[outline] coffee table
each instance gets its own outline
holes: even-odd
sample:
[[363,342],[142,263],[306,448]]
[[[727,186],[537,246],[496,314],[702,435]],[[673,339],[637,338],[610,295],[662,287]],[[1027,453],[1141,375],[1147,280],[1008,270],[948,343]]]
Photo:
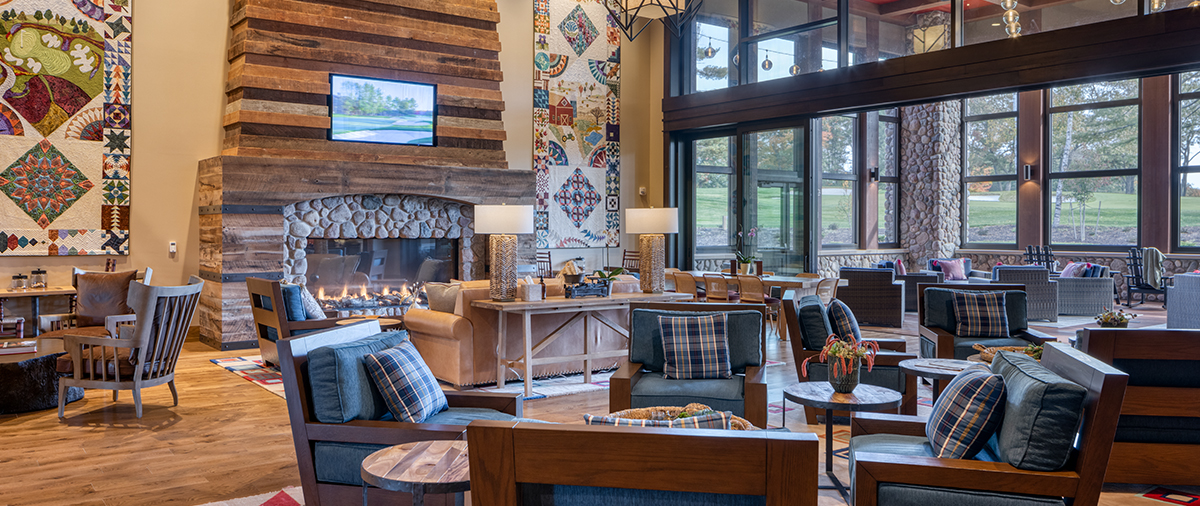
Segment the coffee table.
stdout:
[[361,466],[361,476],[363,480],[363,505],[368,505],[368,485],[391,491],[411,493],[413,506],[423,506],[425,493],[455,494],[455,505],[463,505],[463,492],[470,490],[467,441],[441,440],[406,443],[381,449],[364,459]]
[[932,380],[932,401],[936,401],[940,395],[942,388],[941,381],[952,379],[965,369],[978,365],[978,363],[964,360],[933,358],[919,358],[901,361],[898,365],[901,371],[909,375],[928,378]]
[[865,411],[880,411],[898,408],[902,403],[902,396],[898,391],[872,385],[860,384],[849,394],[836,393],[827,381],[810,381],[790,385],[784,389],[784,411],[786,417],[786,401],[790,400],[805,406],[825,410],[826,467],[825,471],[833,486],[817,486],[821,489],[836,489],[849,505],[850,499],[848,491],[833,473],[833,411],[838,410],[854,412]]

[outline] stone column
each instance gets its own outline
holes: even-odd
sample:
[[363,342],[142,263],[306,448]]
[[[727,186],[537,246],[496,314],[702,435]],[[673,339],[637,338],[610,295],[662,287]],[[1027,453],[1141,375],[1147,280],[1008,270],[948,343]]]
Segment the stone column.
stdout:
[[908,250],[909,259],[914,271],[924,266],[927,259],[949,257],[953,255],[961,243],[961,127],[961,102],[957,100],[906,107],[901,110],[901,221],[900,226],[901,246]]

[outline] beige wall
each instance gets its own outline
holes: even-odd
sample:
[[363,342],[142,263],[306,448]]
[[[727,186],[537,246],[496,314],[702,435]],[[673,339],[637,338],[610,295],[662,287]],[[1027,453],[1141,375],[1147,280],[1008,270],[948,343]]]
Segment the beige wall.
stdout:
[[[0,257],[0,282],[6,289],[12,275],[41,267],[47,269],[51,284],[70,284],[70,267],[101,270],[107,258],[117,258],[119,269],[152,267],[155,272],[153,284],[179,284],[198,271],[198,219],[196,213],[196,161],[219,154],[222,131],[220,124],[224,106],[225,56],[229,11],[229,0],[134,0],[133,93],[133,145],[131,175],[131,249],[129,257]],[[18,315],[29,317],[25,304],[7,304]],[[62,301],[46,300],[43,313],[61,308]],[[179,253],[168,255],[168,241],[177,241]]]
[[[657,206],[662,204],[662,52],[663,26],[656,21],[634,41],[623,40],[621,74],[621,138],[622,208]],[[502,87],[506,108],[503,118],[507,135],[505,148],[510,168],[532,170],[533,126],[532,120],[533,76],[533,5],[529,0],[497,0],[501,19],[499,26],[502,49],[500,57],[504,80]],[[625,234],[620,248],[580,248],[551,250],[556,267],[571,258],[584,257],[589,270],[609,265],[619,265],[623,249],[637,250],[636,237]],[[647,198],[638,197],[638,188],[647,187]]]

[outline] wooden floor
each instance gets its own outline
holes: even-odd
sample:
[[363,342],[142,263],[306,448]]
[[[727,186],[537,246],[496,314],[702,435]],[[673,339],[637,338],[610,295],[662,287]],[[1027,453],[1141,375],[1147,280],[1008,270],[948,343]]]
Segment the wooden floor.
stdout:
[[[0,416],[0,505],[195,505],[271,492],[299,484],[285,404],[281,398],[210,363],[210,359],[249,355],[255,351],[220,352],[189,340],[177,369],[180,405],[172,408],[170,392],[164,385],[144,392],[144,418],[136,419],[130,394],[124,391],[120,400],[114,403],[109,392],[89,390],[83,400],[67,405],[66,418],[60,421],[53,410],[13,416]],[[526,402],[525,416],[554,422],[581,423],[583,413],[607,413],[607,390]],[[789,344],[772,338],[768,345],[768,359],[785,362],[784,366],[767,368],[770,402],[780,402],[782,388],[797,380]],[[1164,504],[1139,497],[1147,487],[1107,487],[1101,505]],[[791,430],[823,433],[823,426],[805,426],[801,410],[768,415],[770,425],[785,425]],[[910,350],[916,350],[916,316],[910,314],[903,329],[864,328],[865,333],[908,337]],[[1165,312],[1152,302],[1136,309],[1143,316],[1135,320],[1134,327],[1165,323]],[[844,504],[830,491],[822,491],[821,504]],[[1072,335],[1077,327],[1058,329],[1039,329],[1061,337]],[[845,476],[844,460],[839,461],[839,474]]]

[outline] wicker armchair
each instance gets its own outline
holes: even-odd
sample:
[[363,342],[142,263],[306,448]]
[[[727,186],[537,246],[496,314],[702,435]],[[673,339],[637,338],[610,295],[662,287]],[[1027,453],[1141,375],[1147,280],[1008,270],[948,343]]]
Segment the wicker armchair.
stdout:
[[1114,281],[1107,266],[1102,266],[1098,277],[1060,277],[1056,278],[1058,286],[1058,311],[1060,315],[1093,316],[1114,307]]
[[848,280],[849,285],[839,288],[837,298],[849,307],[860,323],[881,326],[902,327],[904,318],[905,304],[905,281],[895,281],[894,271],[890,269],[862,268],[850,268],[844,267],[839,270],[839,278]]
[[1043,319],[1053,322],[1058,322],[1059,307],[1058,283],[1050,279],[1049,270],[1041,266],[998,266],[994,270],[996,276],[993,282],[1004,284],[1024,284],[1027,295],[1027,319]]
[[1200,274],[1180,274],[1175,276],[1173,286],[1167,288],[1167,329],[1200,329],[1200,312],[1195,309],[1200,306]]

